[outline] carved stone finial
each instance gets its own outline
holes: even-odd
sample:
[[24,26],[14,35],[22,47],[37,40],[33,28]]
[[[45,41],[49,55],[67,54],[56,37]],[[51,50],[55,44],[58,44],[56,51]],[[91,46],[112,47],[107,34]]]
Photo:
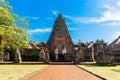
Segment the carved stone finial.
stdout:
[[62,18],[62,14],[59,14],[59,18]]

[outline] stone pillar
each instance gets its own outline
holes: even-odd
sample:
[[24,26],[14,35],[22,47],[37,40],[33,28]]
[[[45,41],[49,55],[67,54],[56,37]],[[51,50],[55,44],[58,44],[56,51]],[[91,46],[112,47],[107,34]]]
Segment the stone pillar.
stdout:
[[15,54],[15,58],[14,62],[17,63],[22,63],[21,53],[20,53],[19,49],[16,49]]
[[58,60],[58,48],[56,48],[54,54],[55,52],[55,60]]
[[39,61],[44,61],[45,59],[45,52],[43,48],[42,48],[39,53]]
[[45,63],[49,63],[50,62],[49,53],[47,51],[45,54]]
[[65,46],[62,50],[62,53],[64,57],[64,60],[66,60],[66,48]]
[[95,59],[94,52],[94,48],[92,46],[91,52],[92,60],[94,63]]
[[79,57],[78,48],[76,46],[75,51],[75,61],[74,62],[75,64],[79,63]]

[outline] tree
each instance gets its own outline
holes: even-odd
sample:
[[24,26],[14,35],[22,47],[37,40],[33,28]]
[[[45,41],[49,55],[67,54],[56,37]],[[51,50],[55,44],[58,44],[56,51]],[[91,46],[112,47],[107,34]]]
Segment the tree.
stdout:
[[[3,60],[3,55],[5,46],[7,43],[9,39],[9,36],[12,34],[10,30],[13,30],[14,27],[12,26],[15,21],[13,17],[11,15],[9,11],[5,8],[0,7],[0,38],[1,36],[0,41],[0,52],[2,55],[2,62]],[[8,33],[8,31],[9,31],[9,32]]]
[[10,12],[12,9],[11,10],[12,6],[10,6],[8,1],[6,0],[1,0],[0,3],[0,53],[4,54],[2,53],[4,53],[4,48],[9,47],[12,49],[20,49],[24,47],[26,47],[28,38],[26,31],[25,33],[26,27],[27,25],[28,27],[28,23],[25,18],[22,18],[15,14]]
[[96,54],[96,60],[99,65],[106,65],[113,64],[113,62],[112,62],[114,57],[112,53],[112,49],[108,47],[107,43],[103,40],[97,40],[95,44]]

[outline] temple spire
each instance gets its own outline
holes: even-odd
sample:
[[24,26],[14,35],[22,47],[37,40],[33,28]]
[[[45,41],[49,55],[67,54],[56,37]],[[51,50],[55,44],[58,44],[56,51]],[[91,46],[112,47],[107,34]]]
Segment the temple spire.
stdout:
[[58,14],[60,15],[57,17],[62,18],[62,14]]
[[74,53],[74,46],[71,38],[67,27],[66,24],[65,20],[63,19],[62,14],[59,14],[56,20],[55,21],[51,34],[47,43],[49,47],[49,49],[51,52],[51,54],[54,50],[56,45],[58,47],[59,51],[59,53],[62,53],[62,49],[65,45],[66,47],[67,53]]

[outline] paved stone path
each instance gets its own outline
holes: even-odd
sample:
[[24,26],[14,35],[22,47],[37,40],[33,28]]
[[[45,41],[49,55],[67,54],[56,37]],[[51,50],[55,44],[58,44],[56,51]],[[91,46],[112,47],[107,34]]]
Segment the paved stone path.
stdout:
[[103,80],[85,71],[80,68],[79,68],[74,65],[51,65],[47,67],[41,71],[32,76],[27,79],[28,80]]

